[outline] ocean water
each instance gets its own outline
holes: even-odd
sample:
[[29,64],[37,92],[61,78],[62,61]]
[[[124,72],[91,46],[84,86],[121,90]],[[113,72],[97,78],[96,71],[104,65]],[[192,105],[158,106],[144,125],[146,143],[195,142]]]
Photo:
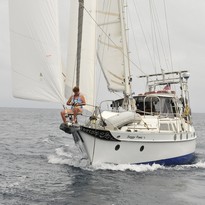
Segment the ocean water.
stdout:
[[205,114],[193,114],[193,119],[198,137],[196,153],[196,161],[191,165],[187,165],[171,167],[166,167],[158,165],[110,165],[102,164],[94,167],[89,165],[75,146],[71,136],[58,129],[61,122],[59,110],[6,108],[0,108],[0,205],[67,205],[71,204],[76,205],[84,204],[89,205],[153,205],[157,204],[196,205],[205,205]]

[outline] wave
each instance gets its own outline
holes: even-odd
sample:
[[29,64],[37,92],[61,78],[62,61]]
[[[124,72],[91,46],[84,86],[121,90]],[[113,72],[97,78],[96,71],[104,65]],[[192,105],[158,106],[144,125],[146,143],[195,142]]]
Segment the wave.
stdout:
[[205,169],[205,162],[203,161],[199,161],[197,162],[196,162],[192,164],[182,165],[178,165],[174,167],[172,167],[173,169],[178,170],[183,170],[195,168],[200,169]]
[[17,179],[19,181],[12,182],[8,181],[4,181],[4,182],[0,184],[0,188],[10,189],[11,188],[15,188],[21,186],[23,183],[24,185],[25,179],[26,181],[27,176],[23,175],[24,176],[18,176]]
[[145,164],[132,165],[128,164],[121,164],[117,165],[111,164],[101,164],[93,165],[93,168],[97,170],[99,169],[104,170],[122,171],[126,171],[127,170],[139,172],[155,171],[159,169],[168,170],[184,170],[192,168],[200,168],[205,169],[205,162],[200,161],[193,164],[182,165],[172,166],[166,166],[158,164],[151,164],[153,165]]
[[88,161],[84,158],[83,154],[79,152],[79,151],[75,145],[65,145],[59,148],[55,149],[55,154],[48,156],[48,163],[55,164],[62,164],[77,167],[84,169],[86,169],[87,166],[88,168]]
[[145,164],[134,165],[126,164],[121,164],[117,165],[111,164],[100,164],[94,165],[92,166],[94,170],[104,170],[121,171],[126,171],[143,172],[151,172],[159,170],[172,170],[177,171],[181,170],[194,169],[205,169],[205,162],[201,161],[200,161],[193,164],[185,165],[169,166],[165,166],[158,164],[151,164],[153,165]]
[[103,163],[99,164],[91,165],[89,163],[83,155],[77,148],[75,145],[65,145],[61,147],[56,149],[55,150],[55,154],[48,156],[48,162],[54,164],[62,164],[77,167],[86,170],[92,171],[103,170],[120,171],[124,171],[145,172],[152,172],[158,170],[172,170],[179,171],[177,170],[198,169],[205,169],[205,162],[203,161],[199,161],[192,164],[186,165],[169,166],[165,166],[157,164],[151,164],[153,165],[145,164],[134,165],[128,164],[118,164],[120,165],[113,164],[109,164]]
[[104,170],[121,171],[127,171],[127,170],[131,171],[140,172],[155,171],[159,169],[165,169],[165,166],[157,164],[149,165],[148,163],[147,165],[143,164],[136,165],[126,164],[121,164],[117,165],[111,164],[96,164],[98,165],[93,165],[93,168],[97,170]]
[[61,138],[56,135],[48,135],[47,137],[42,139],[42,142],[49,144],[62,144],[62,138]]

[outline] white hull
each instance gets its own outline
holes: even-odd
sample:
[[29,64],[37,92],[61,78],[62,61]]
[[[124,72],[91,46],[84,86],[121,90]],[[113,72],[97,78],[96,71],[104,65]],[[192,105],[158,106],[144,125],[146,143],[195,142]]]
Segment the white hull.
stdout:
[[[102,163],[127,164],[154,163],[158,163],[168,165],[181,164],[190,163],[191,159],[193,161],[196,144],[196,138],[195,134],[191,133],[176,134],[172,133],[157,133],[153,134],[137,133],[124,133],[124,137],[121,132],[120,141],[117,141],[120,133],[114,131],[110,132],[114,138],[111,140],[102,139],[98,136],[94,136],[91,134],[86,133],[81,130],[77,131],[79,139],[82,143],[81,144],[86,152],[91,164]],[[112,141],[115,137],[116,141]]]

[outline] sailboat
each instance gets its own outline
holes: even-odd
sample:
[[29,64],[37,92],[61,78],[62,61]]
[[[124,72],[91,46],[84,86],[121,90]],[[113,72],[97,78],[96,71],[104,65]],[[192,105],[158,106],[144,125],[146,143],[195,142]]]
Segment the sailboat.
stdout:
[[[9,0],[10,12],[11,52],[13,83],[13,95],[19,98],[45,101],[58,102],[64,105],[65,99],[72,94],[72,87],[77,85],[85,96],[87,104],[83,108],[91,113],[82,123],[69,125],[65,123],[60,124],[60,129],[72,136],[76,144],[86,156],[90,164],[106,163],[119,164],[150,164],[157,163],[165,165],[190,164],[194,159],[197,138],[191,117],[188,86],[188,81],[190,74],[187,70],[181,70],[165,72],[164,70],[158,73],[141,75],[140,79],[146,79],[146,91],[138,95],[132,94],[132,79],[130,71],[130,63],[125,18],[125,5],[123,0],[88,0],[70,1],[71,14],[70,18],[68,50],[67,58],[68,66],[63,65],[59,23],[58,0],[21,0],[22,6],[17,1]],[[109,91],[123,93],[123,98],[110,100],[109,109],[105,110],[101,105],[96,105],[96,65],[98,61],[104,75]],[[171,87],[179,85],[179,95]]]

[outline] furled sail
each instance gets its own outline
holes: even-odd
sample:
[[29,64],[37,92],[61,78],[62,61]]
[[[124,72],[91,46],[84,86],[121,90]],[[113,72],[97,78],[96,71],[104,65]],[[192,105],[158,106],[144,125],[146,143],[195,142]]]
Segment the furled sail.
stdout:
[[13,89],[13,96],[20,98],[44,101],[59,102],[64,103],[64,78],[62,72],[62,70],[59,37],[58,6],[58,0],[9,0],[10,20],[11,46],[11,61],[12,67]]
[[[98,0],[97,20],[99,26],[98,30],[97,47],[98,60],[102,69],[108,85],[108,89],[114,91],[125,91],[125,71],[124,66],[125,66],[123,53],[125,56],[123,49],[123,43],[122,32],[120,10],[121,6],[119,0],[103,0],[105,1]],[[125,68],[128,69],[130,68]]]
[[[94,20],[96,17],[96,1],[90,0],[84,2],[83,28],[82,39],[81,52],[80,75],[80,82],[79,84],[81,93],[85,96],[87,105],[95,105],[95,77],[96,55],[96,24]],[[69,97],[72,93],[72,89],[76,84],[76,74],[77,54],[78,18],[78,4],[79,4],[77,0],[70,0],[70,21],[69,30],[68,53],[68,65],[66,71],[65,69],[66,83],[65,96]],[[86,109],[93,110],[93,107],[87,106]]]

